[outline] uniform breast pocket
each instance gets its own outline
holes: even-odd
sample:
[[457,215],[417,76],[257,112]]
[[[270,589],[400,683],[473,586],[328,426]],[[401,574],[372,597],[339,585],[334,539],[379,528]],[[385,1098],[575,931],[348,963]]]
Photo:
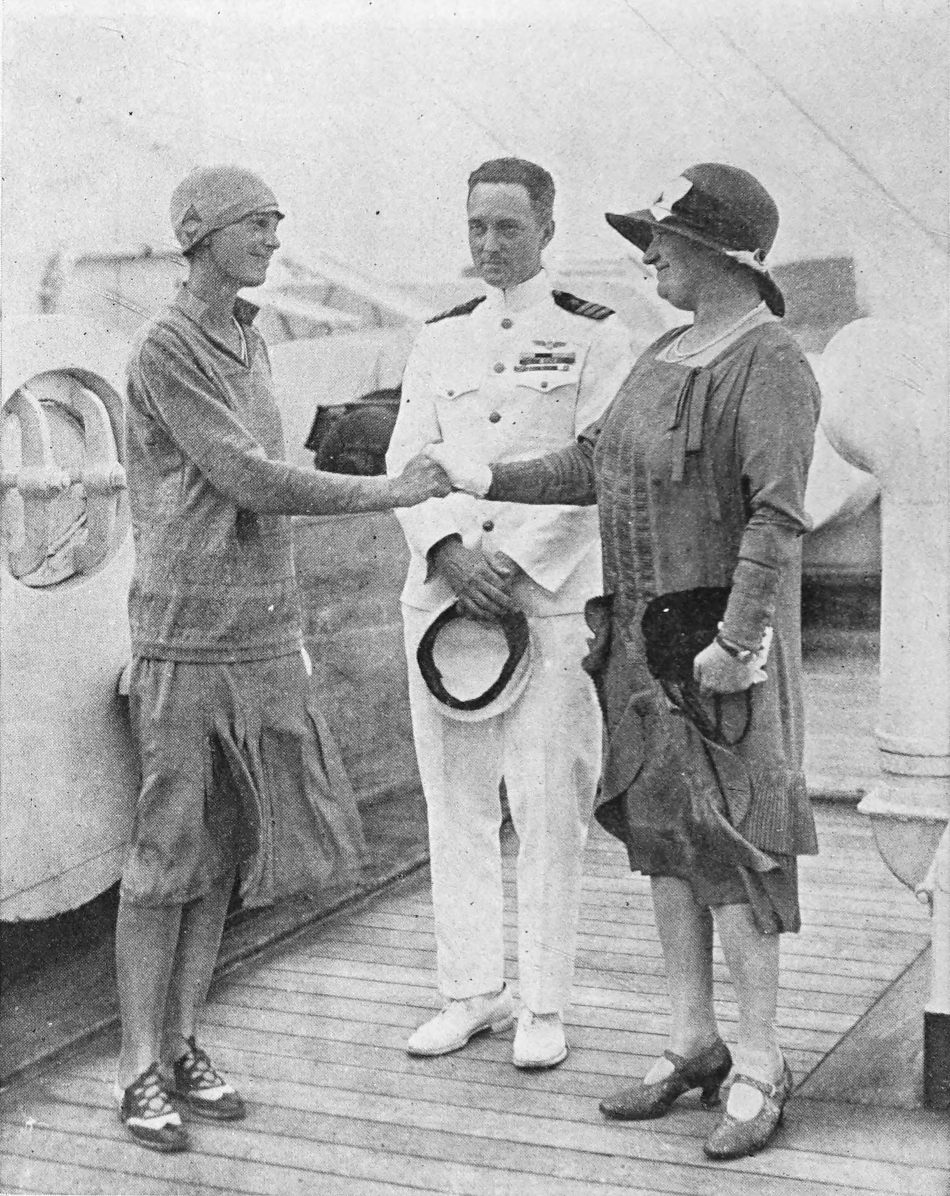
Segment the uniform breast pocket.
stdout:
[[536,370],[522,372],[517,377],[515,401],[518,409],[518,417],[523,432],[536,447],[546,449],[560,447],[574,439],[576,406],[578,393],[579,371],[572,369],[560,371]]
[[473,375],[453,375],[434,380],[435,404],[441,430],[444,437],[451,436],[453,432],[464,426],[473,413],[473,409],[479,393],[480,379]]

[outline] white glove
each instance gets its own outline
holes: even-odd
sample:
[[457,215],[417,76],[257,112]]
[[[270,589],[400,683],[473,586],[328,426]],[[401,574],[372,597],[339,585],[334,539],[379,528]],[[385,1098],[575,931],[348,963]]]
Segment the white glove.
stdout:
[[767,675],[765,669],[773,637],[773,628],[769,625],[765,630],[762,645],[756,656],[750,664],[753,670],[751,684],[758,684],[767,680]]
[[442,442],[428,444],[424,450],[427,456],[441,466],[449,477],[455,489],[463,491],[480,498],[486,495],[492,483],[492,472],[489,465],[473,463],[460,451],[452,449]]
[[768,679],[765,668],[772,640],[772,627],[767,627],[762,644],[757,654],[748,662],[741,662],[729,653],[715,640],[696,656],[694,663],[694,677],[704,691],[723,694],[741,692]]

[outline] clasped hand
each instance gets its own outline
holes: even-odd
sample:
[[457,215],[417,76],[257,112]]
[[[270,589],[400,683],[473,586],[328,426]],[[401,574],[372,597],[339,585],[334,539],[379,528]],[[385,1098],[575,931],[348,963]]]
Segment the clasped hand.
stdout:
[[434,567],[452,589],[464,614],[476,620],[496,620],[519,609],[511,596],[512,587],[521,570],[517,564],[503,553],[487,554],[480,549],[469,549],[457,537],[445,541],[436,549]]
[[478,497],[484,497],[490,488],[492,480],[492,472],[490,466],[471,461],[467,455],[457,449],[451,448],[443,442],[435,442],[425,446],[424,453],[444,469],[454,488]]
[[393,507],[411,507],[431,498],[444,497],[452,492],[452,482],[443,468],[423,450],[410,460],[397,477],[389,479]]

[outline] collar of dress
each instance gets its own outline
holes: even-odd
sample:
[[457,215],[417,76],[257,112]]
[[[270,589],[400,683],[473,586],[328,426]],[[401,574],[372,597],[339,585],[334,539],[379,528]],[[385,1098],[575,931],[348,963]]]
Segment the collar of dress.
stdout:
[[[214,337],[214,328],[208,317],[209,308],[207,304],[192,293],[183,283],[176,294],[175,304],[184,314],[208,334]],[[259,311],[259,307],[237,296],[232,313],[241,325],[250,326]]]

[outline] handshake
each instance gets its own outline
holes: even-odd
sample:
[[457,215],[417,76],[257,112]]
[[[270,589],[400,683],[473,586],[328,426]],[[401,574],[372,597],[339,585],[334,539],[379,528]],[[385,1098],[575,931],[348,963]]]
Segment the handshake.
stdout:
[[433,497],[444,497],[453,490],[460,490],[482,498],[487,492],[493,479],[490,466],[469,462],[462,454],[439,442],[430,444],[407,463],[401,474],[390,481],[394,489],[393,506],[410,507]]
[[[504,553],[465,547],[459,535],[449,535],[430,550],[430,564],[456,594],[456,603],[463,614],[472,619],[492,621],[502,619],[521,608],[513,590],[522,573],[520,566]],[[454,489],[482,497],[488,492],[492,481],[490,466],[473,463],[441,442],[430,444],[408,463],[400,476],[391,482],[407,491],[415,487],[412,499],[403,497],[397,505],[408,506],[431,497],[445,496]]]
[[422,452],[443,469],[454,489],[466,492],[477,497],[485,497],[492,483],[492,472],[490,466],[469,461],[459,452],[450,448],[443,441],[428,444]]

